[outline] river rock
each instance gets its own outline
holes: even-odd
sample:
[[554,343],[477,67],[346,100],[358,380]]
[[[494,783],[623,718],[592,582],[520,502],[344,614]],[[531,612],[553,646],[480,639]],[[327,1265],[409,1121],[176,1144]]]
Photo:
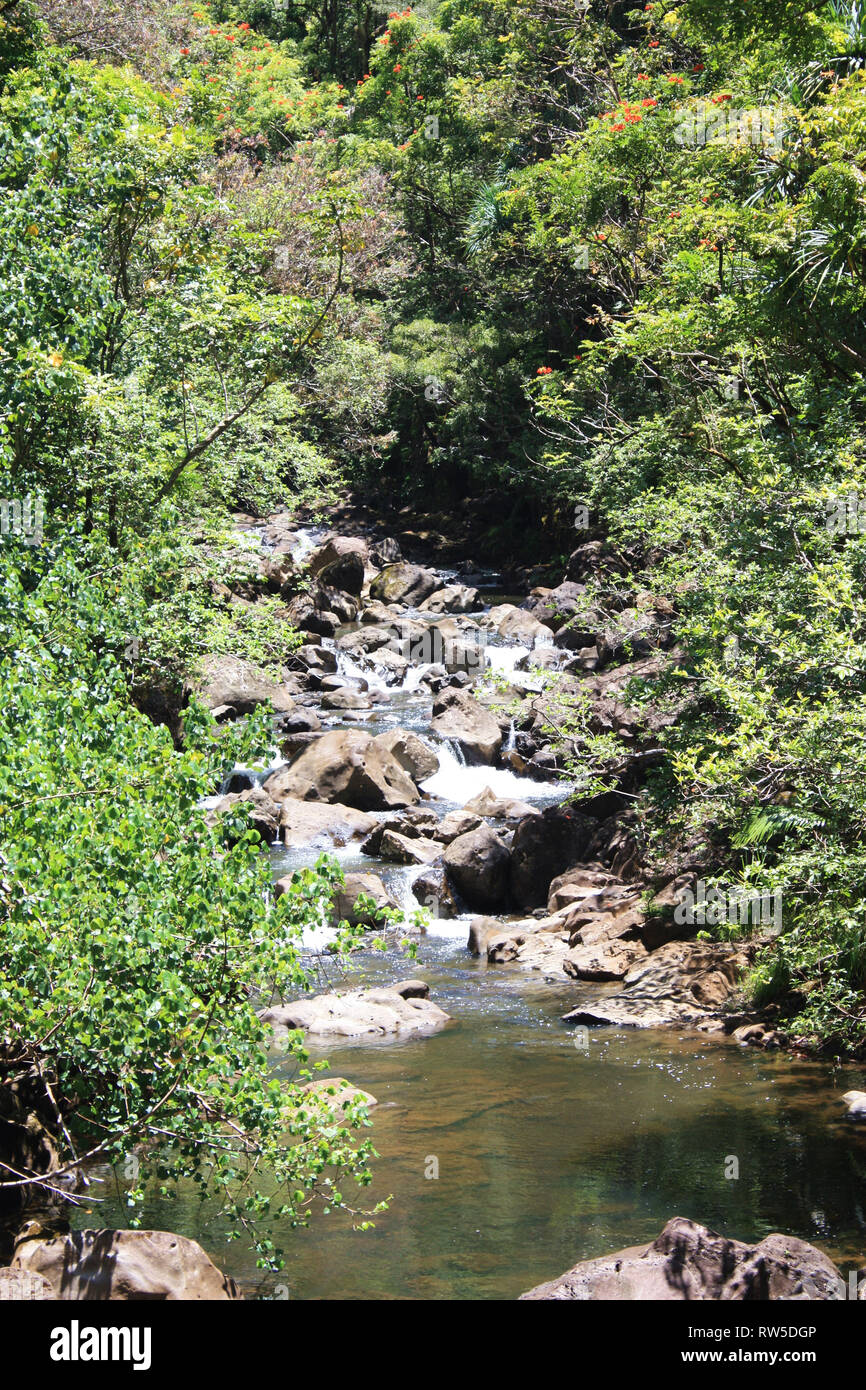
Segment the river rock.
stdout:
[[509,852],[488,825],[481,825],[478,829],[457,837],[446,847],[443,858],[448,873],[461,897],[473,908],[483,911],[501,906],[506,896],[508,884]]
[[625,941],[616,939],[592,945],[583,945],[570,949],[563,962],[564,973],[575,979],[594,982],[605,982],[621,980],[648,954],[641,941]]
[[433,776],[439,769],[439,757],[420,737],[408,730],[398,728],[377,736],[376,741],[392,755],[416,783],[420,783]]
[[646,1028],[651,1027],[713,1025],[721,1030],[723,1023],[720,1011],[750,964],[754,951],[748,944],[736,946],[695,942],[671,942],[649,955],[626,976],[621,991],[607,996],[592,1008],[579,1007],[564,1016],[564,1021],[577,1024]]
[[251,713],[257,706],[269,702],[277,713],[290,713],[294,708],[294,699],[284,685],[255,664],[233,655],[209,655],[202,658],[190,683],[190,689],[209,710],[230,708],[239,716]]
[[531,596],[523,606],[537,620],[555,633],[559,629],[571,618],[585,608],[585,586],[571,581],[565,581],[552,590],[539,591]]
[[461,909],[456,897],[455,892],[442,863],[434,861],[429,867],[423,870],[412,882],[412,893],[420,905],[434,917],[449,920],[461,915]]
[[[398,909],[398,904],[385,887],[381,879],[375,874],[359,872],[346,873],[343,885],[337,889],[332,900],[333,912],[335,919],[348,921],[351,926],[361,925],[377,929],[383,926],[383,922],[379,914],[384,909]],[[357,907],[358,901],[362,896],[373,900],[374,907],[370,909]]]
[[309,562],[309,570],[324,584],[349,594],[359,596],[362,590],[368,557],[368,548],[364,540],[344,537],[332,537],[312,555]]
[[600,867],[596,868],[578,865],[557,876],[549,885],[547,905],[550,914],[576,903],[590,904],[596,910],[609,907],[634,890],[621,883],[613,873]]
[[519,608],[515,608],[504,616],[498,628],[499,636],[505,640],[533,648],[537,646],[544,647],[553,644],[554,635],[552,630],[531,614]]
[[322,698],[322,708],[328,710],[366,710],[372,708],[372,701],[369,695],[360,691],[356,688],[346,685],[338,689],[325,692]]
[[470,923],[467,949],[473,956],[486,957],[489,942],[495,937],[502,933],[502,924],[500,920],[494,917],[486,916],[475,917]]
[[297,1028],[312,1036],[349,1037],[369,1036],[390,1038],[435,1031],[449,1021],[449,1016],[427,998],[405,997],[395,988],[358,989],[341,994],[327,994],[264,1010],[259,1016],[278,1032]]
[[405,561],[401,561],[387,566],[370,584],[370,598],[385,603],[399,602],[409,607],[417,607],[441,586],[437,575],[432,571]]
[[456,584],[447,586],[433,593],[419,605],[420,611],[437,614],[454,613],[465,613],[475,610],[479,604],[478,590],[468,586]]
[[453,811],[446,814],[439,823],[434,833],[436,838],[444,843],[449,843],[459,836],[470,832],[478,828],[482,823],[482,817],[463,809]]
[[596,822],[567,806],[547,807],[541,814],[528,816],[519,822],[515,830],[511,848],[510,891],[515,902],[521,910],[536,908],[546,904],[551,881],[584,858]]
[[261,786],[257,785],[240,793],[231,793],[222,798],[211,814],[214,819],[225,813],[235,806],[240,805],[248,807],[249,827],[257,833],[262,841],[270,846],[279,837],[281,821],[281,808]]
[[677,1216],[667,1223],[659,1237],[649,1245],[630,1247],[604,1257],[581,1262],[555,1280],[538,1286],[521,1296],[524,1301],[707,1301],[844,1300],[844,1285],[838,1270],[824,1253],[798,1238],[773,1233],[755,1245],[728,1239],[688,1219]]
[[290,797],[346,805],[367,811],[393,809],[413,804],[421,798],[414,783],[395,758],[370,735],[355,730],[337,730],[325,734],[300,755],[289,768],[279,770],[266,781],[265,789],[276,801]]
[[380,840],[378,853],[381,858],[388,862],[406,865],[425,865],[431,863],[442,855],[442,846],[440,842],[422,837],[410,837],[402,835],[388,827],[384,831]]
[[540,815],[539,809],[526,802],[515,799],[497,797],[490,788],[487,787],[464,805],[463,811],[489,819],[518,820],[526,816]]
[[847,1108],[847,1118],[859,1122],[866,1122],[866,1091],[850,1090],[841,1097]]
[[238,1300],[243,1297],[233,1279],[221,1273],[195,1241],[170,1232],[149,1230],[82,1230],[49,1238],[39,1235],[29,1239],[25,1227],[24,1238],[18,1242],[10,1269],[42,1276],[52,1286],[52,1298],[64,1301],[127,1300],[198,1301]]
[[540,919],[530,918],[506,924],[499,923],[499,931],[486,937],[486,956],[489,964],[515,964],[525,969],[542,972],[548,979],[561,981],[564,976],[564,962],[570,950],[569,931],[560,917]]
[[364,608],[360,615],[360,622],[365,625],[387,626],[395,621],[400,619],[402,611],[401,606],[395,604],[387,605],[375,600]]
[[291,669],[309,673],[321,674],[326,673],[331,674],[337,671],[337,656],[331,649],[311,643],[305,643],[293,651],[288,659],[288,664]]
[[373,817],[344,804],[306,801],[293,797],[286,797],[279,802],[281,835],[287,848],[325,849],[344,846],[371,833],[377,823]]
[[321,595],[305,592],[292,597],[287,606],[287,615],[290,621],[298,630],[317,637],[332,638],[343,621],[338,614],[325,607],[320,606]]
[[440,692],[434,699],[432,729],[438,736],[458,743],[468,763],[493,763],[498,756],[502,742],[502,733],[497,721],[490,712],[466,691],[449,687]]
[[785,1036],[779,1031],[761,1023],[753,1023],[740,1026],[734,1030],[732,1036],[735,1041],[742,1046],[759,1047],[766,1050],[782,1048],[785,1043]]

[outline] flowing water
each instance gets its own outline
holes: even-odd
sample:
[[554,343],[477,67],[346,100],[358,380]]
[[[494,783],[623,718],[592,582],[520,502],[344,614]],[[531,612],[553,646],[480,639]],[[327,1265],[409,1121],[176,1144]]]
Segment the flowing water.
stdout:
[[[545,979],[515,966],[490,966],[466,951],[469,918],[435,920],[419,941],[418,961],[406,961],[397,948],[356,954],[357,983],[385,983],[420,974],[453,1021],[437,1035],[382,1044],[363,1040],[309,1048],[314,1059],[327,1057],[332,1071],[376,1095],[371,1132],[377,1152],[373,1187],[354,1200],[364,1209],[389,1196],[393,1200],[372,1231],[356,1232],[346,1213],[317,1217],[309,1230],[282,1232],[289,1263],[282,1275],[263,1278],[242,1241],[226,1245],[226,1231],[209,1206],[188,1195],[147,1201],[144,1223],[193,1236],[252,1296],[315,1299],[511,1299],[537,1282],[555,1277],[579,1260],[653,1239],[672,1215],[687,1216],[745,1241],[779,1230],[814,1242],[835,1259],[844,1273],[866,1263],[866,1126],[858,1131],[843,1120],[842,1092],[866,1087],[866,1070],[746,1049],[697,1034],[595,1029],[585,1049],[560,1020],[564,1010],[609,988]],[[467,767],[455,747],[439,743],[440,771],[423,786],[441,815],[485,789],[542,806],[563,798],[564,785],[532,781],[506,768]],[[371,733],[399,726],[427,731],[431,700],[415,669],[362,719]],[[343,869],[379,872],[399,902],[414,907],[410,884],[420,871],[383,863],[351,847],[336,852]],[[100,1224],[125,1225],[125,1209],[112,1177],[102,1174]],[[316,858],[316,852],[274,848],[275,877]],[[499,647],[491,665],[510,674],[527,649]],[[344,677],[374,684],[368,664],[340,656]],[[327,945],[327,929],[305,944],[313,952]],[[319,955],[316,964],[325,973],[336,969],[330,956]],[[76,1223],[93,1224],[93,1214],[82,1211]],[[335,715],[330,727],[357,722]]]

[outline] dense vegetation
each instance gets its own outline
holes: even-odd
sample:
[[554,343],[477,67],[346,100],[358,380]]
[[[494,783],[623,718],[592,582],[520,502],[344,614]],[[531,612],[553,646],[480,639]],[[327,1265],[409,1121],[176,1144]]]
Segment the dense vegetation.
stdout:
[[[142,687],[176,688],[197,650],[223,650],[228,639],[207,569],[230,512],[325,497],[347,483],[390,501],[485,499],[493,554],[516,548],[562,574],[576,504],[643,589],[670,602],[683,659],[668,683],[686,707],[640,805],[648,845],[704,837],[724,846],[734,878],[784,894],[784,936],[750,982],[758,1000],[796,993],[796,1029],[835,1049],[866,1042],[866,778],[864,561],[866,298],[866,10],[858,1],[805,5],[793,0],[632,4],[566,0],[444,0],[393,13],[363,0],[242,0],[235,4],[0,0],[0,495],[7,500],[0,557],[0,837],[0,1027],[5,1065],[43,1067],[75,1101],[65,1159],[185,1138],[158,1153],[164,1176],[212,1169],[234,1201],[246,1173],[270,1163],[299,1216],[331,1163],[366,1180],[364,1144],[298,1109],[298,1094],[273,1082],[248,992],[301,980],[292,939],[328,888],[328,869],[273,907],[260,858],[236,825],[216,834],[193,808],[238,751],[193,705],[180,746],[136,710]],[[231,635],[232,648],[277,664],[296,637],[265,610]],[[267,735],[251,724],[247,752]]]

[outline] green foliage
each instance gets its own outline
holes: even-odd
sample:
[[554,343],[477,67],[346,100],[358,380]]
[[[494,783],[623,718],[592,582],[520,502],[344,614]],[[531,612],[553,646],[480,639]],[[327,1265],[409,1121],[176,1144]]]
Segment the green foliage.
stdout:
[[226,1211],[257,1241],[262,1258],[279,1259],[267,1240],[267,1222],[277,1215],[304,1222],[312,1205],[340,1206],[343,1181],[368,1182],[369,1143],[352,1131],[364,1116],[353,1111],[339,1121],[299,1089],[309,1072],[298,1035],[289,1038],[293,1081],[274,1071],[267,1030],[257,1017],[256,1003],[310,986],[298,953],[299,934],[317,923],[341,874],[324,859],[274,903],[267,863],[242,811],[211,827],[199,805],[236,759],[261,756],[270,738],[269,720],[251,720],[241,736],[218,731],[200,709],[187,711],[185,750],[176,753],[167,734],[131,708],[116,651],[125,638],[100,583],[85,576],[69,555],[58,555],[50,566],[34,561],[23,587],[12,547],[1,552],[0,797],[0,1035],[7,1072],[35,1067],[64,1111],[62,1178],[93,1159],[120,1164],[135,1152],[142,1176],[129,1198],[134,1208],[149,1174],[164,1187],[184,1177],[219,1195]]

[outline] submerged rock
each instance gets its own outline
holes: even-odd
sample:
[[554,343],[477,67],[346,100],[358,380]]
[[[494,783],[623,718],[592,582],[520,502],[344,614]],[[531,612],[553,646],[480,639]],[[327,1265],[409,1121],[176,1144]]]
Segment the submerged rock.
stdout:
[[555,1280],[537,1286],[520,1297],[529,1301],[742,1301],[809,1300],[838,1301],[845,1298],[845,1287],[838,1270],[823,1252],[798,1238],[773,1233],[755,1245],[728,1239],[688,1219],[675,1216],[652,1244],[627,1248],[604,1257],[581,1262]]

